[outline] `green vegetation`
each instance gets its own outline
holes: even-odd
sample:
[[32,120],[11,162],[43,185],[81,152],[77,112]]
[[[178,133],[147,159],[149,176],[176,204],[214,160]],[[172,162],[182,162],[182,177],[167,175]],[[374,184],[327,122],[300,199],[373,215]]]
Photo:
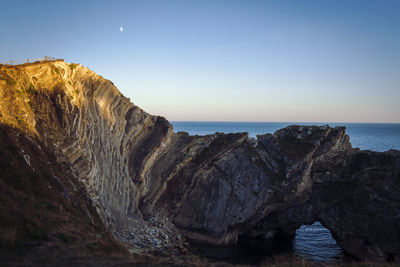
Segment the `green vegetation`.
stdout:
[[74,69],[77,65],[73,63],[72,63],[70,64],[69,65],[69,66],[72,72]]
[[33,84],[31,82],[29,86],[29,87],[26,91],[27,93],[32,94],[36,91],[36,90]]
[[60,72],[58,68],[56,67],[54,67],[53,70],[58,74],[60,74]]
[[4,73],[0,73],[0,80],[4,80],[5,81],[7,85],[12,86],[16,85],[17,83],[15,79],[11,76],[13,72],[13,70],[11,70],[7,71],[6,69],[2,69],[2,72]]
[[6,81],[7,85],[13,86],[16,85],[16,81],[14,79],[10,78],[5,78],[4,80]]

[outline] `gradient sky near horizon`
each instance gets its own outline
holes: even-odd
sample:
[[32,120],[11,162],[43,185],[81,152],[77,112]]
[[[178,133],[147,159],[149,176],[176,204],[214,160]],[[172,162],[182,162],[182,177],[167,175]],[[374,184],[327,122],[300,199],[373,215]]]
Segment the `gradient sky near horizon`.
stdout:
[[80,63],[113,82],[126,97],[151,114],[165,116],[168,120],[209,121],[353,122],[400,122],[400,1],[392,0],[246,1],[225,0],[177,1],[39,1],[15,1],[1,1],[0,27],[1,31],[0,62],[46,56],[63,58],[68,62]]

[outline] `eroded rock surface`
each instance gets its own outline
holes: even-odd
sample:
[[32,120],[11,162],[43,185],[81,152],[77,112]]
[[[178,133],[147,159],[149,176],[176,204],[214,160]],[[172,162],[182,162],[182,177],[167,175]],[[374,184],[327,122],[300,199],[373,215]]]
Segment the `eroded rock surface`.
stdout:
[[328,228],[345,252],[359,259],[388,260],[400,261],[400,155],[397,150],[382,153],[353,149],[343,127],[290,126],[271,134],[260,135],[255,139],[249,138],[247,133],[224,134],[220,133],[203,136],[191,136],[186,133],[174,133],[171,125],[164,118],[149,115],[124,97],[112,83],[80,65],[58,61],[15,67],[2,67],[0,74],[0,119],[2,123],[13,126],[37,138],[45,148],[55,154],[58,162],[66,164],[85,189],[103,224],[119,239],[139,247],[168,248],[183,245],[180,233],[193,240],[217,245],[234,244],[240,235],[272,237],[276,235],[293,235],[300,225],[319,221]]

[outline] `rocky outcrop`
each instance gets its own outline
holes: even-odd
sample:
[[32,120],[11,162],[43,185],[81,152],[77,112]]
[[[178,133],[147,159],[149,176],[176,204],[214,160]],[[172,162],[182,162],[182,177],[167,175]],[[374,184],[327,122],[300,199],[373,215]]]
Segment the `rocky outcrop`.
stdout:
[[345,252],[359,259],[388,260],[400,261],[400,245],[399,152],[393,151],[383,153],[353,150],[343,127],[291,126],[271,134],[260,135],[255,139],[248,137],[247,133],[224,134],[220,133],[203,136],[191,136],[186,133],[174,133],[172,127],[164,118],[149,115],[123,97],[113,84],[80,65],[58,61],[14,67],[2,67],[0,74],[0,119],[2,123],[13,126],[38,139],[47,150],[56,155],[57,161],[69,167],[72,176],[85,186],[85,191],[103,224],[119,239],[139,247],[153,247],[164,248],[181,246],[180,233],[193,240],[218,245],[234,244],[240,236],[261,236],[268,238],[278,235],[293,235],[300,225],[319,221],[328,228]]
[[[267,238],[276,235],[294,236],[297,229],[303,224],[311,224],[316,221],[320,221],[331,233],[344,252],[353,259],[383,261],[399,261],[400,199],[398,192],[400,192],[400,152],[394,150],[386,152],[359,151],[348,146],[348,140],[343,139],[334,145],[335,149],[313,156],[309,175],[303,184],[298,187],[308,188],[303,195],[303,200],[298,200],[290,203],[290,192],[284,194],[285,208],[277,207],[260,221],[246,235],[262,235]],[[297,127],[290,127],[284,131],[293,130]],[[296,130],[291,133],[292,138],[296,135]],[[329,147],[324,145],[325,149]]]
[[338,243],[345,252],[360,259],[372,259],[385,261],[400,261],[400,183],[400,151],[390,151],[382,153],[367,151],[355,151],[351,156],[339,162],[335,159],[329,158],[318,163],[313,171],[314,188],[311,200],[316,218],[322,222],[331,232]]
[[[175,224],[185,230],[185,234],[197,240],[202,240],[216,244],[231,244],[236,242],[239,235],[248,234],[253,236],[265,233],[270,234],[273,229],[259,228],[259,222],[271,214],[296,206],[308,200],[312,193],[312,185],[311,172],[314,162],[324,155],[341,151],[351,150],[348,139],[344,132],[344,128],[314,127],[304,127],[292,126],[275,133],[259,136],[256,141],[248,139],[246,134],[231,135],[229,140],[225,134],[217,137],[201,155],[189,165],[185,171],[175,176],[170,185],[161,198],[158,207],[163,208],[173,215]],[[225,141],[226,145],[221,142],[218,138]],[[181,181],[193,181],[186,184]],[[172,183],[180,185],[173,187]]]

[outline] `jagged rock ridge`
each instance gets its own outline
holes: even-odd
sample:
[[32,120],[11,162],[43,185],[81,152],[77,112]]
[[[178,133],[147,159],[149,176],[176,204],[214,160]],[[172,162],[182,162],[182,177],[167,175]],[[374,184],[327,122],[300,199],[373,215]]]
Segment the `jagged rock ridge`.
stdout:
[[0,120],[5,124],[14,126],[34,136],[56,155],[58,161],[70,166],[72,174],[85,185],[86,191],[104,224],[119,239],[129,241],[125,235],[130,234],[138,246],[154,245],[167,246],[177,233],[172,225],[167,232],[157,228],[165,238],[146,243],[138,237],[138,225],[145,225],[156,218],[172,221],[182,234],[194,240],[214,244],[234,244],[240,235],[272,237],[276,235],[293,235],[300,225],[318,220],[329,229],[344,251],[359,259],[400,260],[400,207],[399,186],[400,154],[396,151],[381,153],[352,149],[344,128],[290,126],[273,134],[262,135],[252,140],[246,133],[191,136],[186,133],[174,133],[172,127],[164,118],[150,115],[134,105],[118,91],[112,83],[82,66],[60,62],[34,64],[12,68],[2,67],[0,77]]

